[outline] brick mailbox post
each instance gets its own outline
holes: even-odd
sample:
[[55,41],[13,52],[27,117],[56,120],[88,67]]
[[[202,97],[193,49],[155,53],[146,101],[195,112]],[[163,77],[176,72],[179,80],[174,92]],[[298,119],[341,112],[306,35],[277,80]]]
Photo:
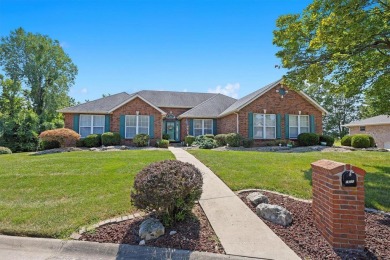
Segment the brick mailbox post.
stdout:
[[334,248],[353,249],[364,249],[365,243],[365,226],[364,181],[365,171],[359,168],[346,164],[328,160],[320,160],[311,164],[312,168],[313,201],[312,206],[314,218],[314,222],[320,232]]

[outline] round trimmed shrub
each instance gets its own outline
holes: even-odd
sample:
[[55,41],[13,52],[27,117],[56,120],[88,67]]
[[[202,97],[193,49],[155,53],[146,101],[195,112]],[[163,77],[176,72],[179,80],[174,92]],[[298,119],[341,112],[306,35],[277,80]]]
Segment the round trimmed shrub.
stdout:
[[106,132],[101,135],[101,139],[102,145],[109,146],[120,145],[121,141],[121,137],[119,133],[110,132]]
[[320,144],[322,142],[326,142],[326,146],[328,146],[332,147],[334,143],[335,139],[331,136],[325,135],[321,135],[319,136],[319,140]]
[[206,135],[200,135],[202,136],[198,136],[195,138],[195,142],[193,144],[197,145],[201,149],[211,149],[217,147],[215,140],[211,138],[206,137]]
[[189,145],[190,147],[195,140],[195,137],[191,135],[189,135],[185,137],[185,143]]
[[206,138],[213,139],[216,137],[212,134],[206,134],[204,135]]
[[59,142],[61,148],[62,147],[72,147],[76,146],[76,142],[80,139],[80,135],[74,131],[70,129],[64,128],[58,128],[60,129],[49,130],[42,132],[39,136],[39,137],[41,141],[55,141]]
[[190,213],[196,201],[199,200],[202,193],[202,174],[196,167],[191,164],[175,160],[166,160],[157,163],[153,163],[143,169],[136,175],[133,188],[131,192],[131,201],[133,205],[140,209],[145,210],[150,212],[155,210],[159,216],[164,225],[169,226],[175,222],[184,220]]
[[89,148],[96,147],[100,147],[101,145],[101,135],[99,134],[92,134],[83,139],[84,146]]
[[[39,149],[42,150],[46,150],[60,148],[60,144],[59,142],[55,140],[49,141],[41,140],[39,144]],[[76,147],[77,145],[78,139],[76,142]]]
[[163,148],[168,148],[169,146],[169,142],[170,144],[169,140],[161,139],[163,140],[157,140],[156,145],[156,147]]
[[352,136],[351,143],[352,147],[357,148],[366,148],[370,147],[370,140],[368,135],[362,134],[357,134]]
[[344,146],[351,146],[352,136],[348,135],[344,136],[341,140],[341,145]]
[[133,139],[133,144],[134,142],[135,146],[140,147],[144,147],[148,146],[149,142],[149,135],[145,134],[137,134]]
[[234,147],[239,147],[241,143],[242,137],[240,134],[236,133],[230,133],[226,135],[226,142],[229,146]]
[[297,138],[300,147],[301,146],[309,146],[318,145],[319,143],[319,135],[315,133],[300,133]]
[[162,137],[162,139],[167,140],[171,139],[170,138],[170,135],[166,133],[167,134],[163,134]]
[[0,155],[3,154],[12,154],[12,152],[8,147],[4,147],[0,146]]
[[217,146],[225,146],[226,144],[226,134],[219,134],[215,136],[214,139],[216,142]]
[[82,139],[77,140],[76,143],[76,147],[85,147],[84,139],[80,138]]
[[254,140],[249,138],[243,138],[242,143],[243,147],[247,148],[251,148],[254,144]]

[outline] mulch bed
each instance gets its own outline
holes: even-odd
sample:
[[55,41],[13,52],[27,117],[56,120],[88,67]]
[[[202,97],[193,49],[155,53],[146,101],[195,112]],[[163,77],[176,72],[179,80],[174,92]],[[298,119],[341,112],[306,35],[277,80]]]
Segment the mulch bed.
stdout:
[[[161,247],[167,248],[182,249],[194,251],[202,251],[214,253],[224,253],[224,250],[202,209],[199,205],[195,205],[193,212],[193,216],[182,222],[178,223],[171,227],[165,229],[165,235],[153,240],[146,241],[146,246]],[[92,241],[106,243],[116,243],[138,245],[141,240],[138,235],[140,224],[148,217],[144,217],[113,224],[104,225],[91,232],[84,233],[79,240]],[[178,232],[175,235],[169,235],[169,233],[174,230]]]
[[[274,224],[268,220],[263,220],[285,243],[303,259],[390,259],[390,217],[384,215],[372,213],[366,213],[366,249],[362,252],[347,250],[334,250],[319,232],[313,222],[313,214],[311,208],[311,203],[302,202],[284,196],[266,192],[261,192],[269,198],[269,203],[279,205],[284,207],[292,213],[293,217],[293,222],[290,226],[286,227]],[[255,208],[251,203],[246,200],[246,196],[251,192],[244,192],[238,195],[243,201],[252,211],[256,212]]]

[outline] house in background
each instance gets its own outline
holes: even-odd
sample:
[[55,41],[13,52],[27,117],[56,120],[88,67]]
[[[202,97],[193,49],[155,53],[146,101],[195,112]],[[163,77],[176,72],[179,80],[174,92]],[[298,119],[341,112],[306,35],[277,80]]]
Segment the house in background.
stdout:
[[155,91],[145,90],[130,94],[124,92],[75,106],[58,110],[65,116],[65,127],[74,130],[84,137],[90,134],[101,134],[105,132],[119,132],[124,144],[130,144],[134,136],[141,133],[149,134],[152,141],[162,138],[162,134],[169,134],[171,141],[183,141],[186,135],[195,135],[231,133],[238,133],[245,137],[254,139],[256,144],[266,141],[280,139],[296,139],[298,134],[306,132],[322,133],[322,116],[328,113],[321,106],[301,91],[291,90],[281,84],[281,79],[264,87],[238,100],[221,94],[161,91]]
[[359,134],[368,134],[373,136],[378,148],[390,149],[390,117],[387,115],[381,115],[353,122],[342,126],[349,128],[350,135]]

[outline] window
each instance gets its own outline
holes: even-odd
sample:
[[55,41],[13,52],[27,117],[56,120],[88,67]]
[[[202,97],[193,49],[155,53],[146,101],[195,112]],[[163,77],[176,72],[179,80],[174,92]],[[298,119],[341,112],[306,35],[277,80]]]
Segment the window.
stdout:
[[253,138],[256,139],[275,139],[276,137],[276,115],[274,114],[254,114],[253,117]]
[[194,136],[196,136],[208,134],[213,134],[213,120],[211,119],[195,119],[193,120]]
[[103,115],[80,115],[79,130],[79,132],[82,138],[84,138],[91,134],[102,134],[104,133],[105,121],[105,116]]
[[365,130],[365,126],[360,126],[360,131],[364,132]]
[[309,116],[307,115],[289,115],[289,137],[293,139],[297,138],[300,133],[306,133],[310,132],[309,121]]
[[135,137],[135,135],[140,134],[149,134],[149,116],[141,115],[126,115],[125,120],[125,138],[127,139],[131,139]]

